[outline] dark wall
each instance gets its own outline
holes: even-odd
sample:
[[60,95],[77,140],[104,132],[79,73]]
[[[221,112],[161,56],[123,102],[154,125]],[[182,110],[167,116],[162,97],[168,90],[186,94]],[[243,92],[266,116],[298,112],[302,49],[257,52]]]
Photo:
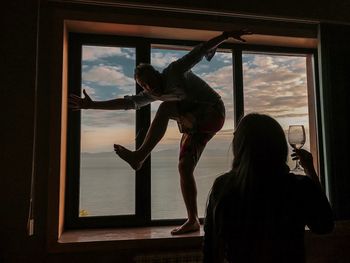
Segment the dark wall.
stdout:
[[95,2],[118,2],[149,5],[160,6],[168,6],[174,8],[186,9],[186,8],[206,10],[219,12],[229,12],[247,15],[251,15],[300,19],[328,22],[350,23],[350,2],[346,0],[321,1],[315,0],[311,0],[305,1],[301,0],[287,1],[269,0],[261,1],[235,1],[219,0],[213,1],[206,0],[202,1],[196,0],[178,0],[174,1],[170,0],[141,0],[122,1],[114,0],[110,1],[98,0]]
[[350,26],[345,26],[333,24],[321,24],[319,33],[320,35],[320,51],[321,67],[322,93],[324,105],[325,129],[325,137],[328,143],[326,145],[326,152],[329,162],[328,162],[330,193],[330,197],[332,201],[334,210],[338,219],[350,219],[350,181],[349,170],[350,156],[349,152],[350,146],[349,140],[350,128],[349,108],[350,98],[350,51],[349,47],[350,39]]
[[1,4],[1,67],[2,71],[1,78],[1,100],[2,104],[1,125],[2,140],[1,145],[1,160],[2,168],[0,177],[1,197],[0,236],[0,262],[16,262],[15,257],[20,262],[28,252],[30,240],[26,235],[26,220],[28,212],[30,185],[30,178],[32,170],[32,162],[34,122],[35,81],[36,71],[36,43],[37,29],[38,1],[8,1]]
[[[0,176],[1,198],[0,237],[0,262],[55,262],[59,259],[73,258],[68,254],[59,256],[47,255],[46,249],[47,179],[50,167],[49,160],[50,145],[49,134],[50,127],[49,112],[52,105],[44,99],[50,93],[50,77],[40,75],[47,87],[43,83],[40,90],[36,91],[36,64],[37,54],[43,54],[38,59],[42,74],[48,74],[51,61],[46,50],[36,50],[37,33],[40,28],[40,42],[43,49],[50,48],[50,39],[55,33],[49,26],[52,21],[51,12],[47,13],[46,7],[41,7],[41,27],[37,27],[39,0],[26,1],[8,1],[2,5],[2,15],[1,60],[3,72],[1,79],[1,100],[4,106],[1,117],[2,123],[2,144],[1,161],[3,168]],[[336,213],[339,218],[350,219],[350,181],[347,165],[349,161],[349,119],[347,115],[349,102],[350,52],[348,48],[350,27],[322,23],[320,32],[321,44],[320,48],[322,80],[326,126],[326,150],[330,161],[329,166],[332,186],[330,190]],[[199,7],[215,10],[224,9],[237,12],[261,15],[273,15],[284,17],[304,18],[350,22],[350,1],[327,1],[321,3],[317,1],[300,1],[283,4],[279,1],[258,1],[254,4],[246,1],[237,2],[217,1],[181,1],[176,1],[178,6]],[[33,169],[36,176],[36,210],[35,237],[28,237],[26,228],[29,205],[30,180]],[[35,117],[38,117],[36,149],[36,159],[33,158],[34,128]],[[38,99],[38,114],[34,115],[36,99]],[[79,258],[88,258],[89,256],[80,257],[76,254],[72,257],[78,262]],[[162,1],[170,5],[174,5],[173,1]],[[161,1],[148,1],[157,4]],[[56,9],[53,5],[51,11]]]

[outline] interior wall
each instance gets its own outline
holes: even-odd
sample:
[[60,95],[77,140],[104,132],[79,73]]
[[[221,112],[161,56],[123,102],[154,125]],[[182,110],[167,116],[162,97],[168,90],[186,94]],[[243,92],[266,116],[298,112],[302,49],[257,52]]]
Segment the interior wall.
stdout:
[[[60,102],[48,100],[53,92],[52,87],[56,84],[51,82],[50,68],[54,60],[47,54],[55,54],[54,50],[50,50],[56,29],[52,27],[56,12],[63,7],[53,1],[23,1],[15,0],[4,3],[2,11],[4,20],[1,44],[2,52],[2,66],[5,70],[2,75],[1,96],[4,107],[2,118],[3,122],[2,131],[3,137],[1,159],[3,167],[0,178],[2,212],[0,218],[0,262],[88,262],[88,259],[95,259],[105,263],[130,258],[131,252],[116,254],[112,251],[92,254],[88,253],[48,254],[47,249],[47,188],[52,165],[50,161],[50,131],[51,127],[50,112]],[[349,160],[348,148],[349,120],[346,114],[349,100],[349,68],[350,55],[348,50],[349,36],[349,27],[323,24],[321,28],[321,45],[320,50],[324,67],[322,66],[323,84],[327,91],[325,103],[326,109],[325,119],[328,120],[327,132],[328,144],[327,152],[331,159],[330,169],[335,172],[335,187],[332,191],[338,215],[342,218],[349,218],[349,198],[350,188],[347,167]],[[223,1],[186,1],[178,0],[175,5],[183,7],[199,7],[211,10],[227,10],[241,13],[322,20],[349,22],[350,5],[348,1],[319,2],[315,1],[299,1],[286,4],[280,1],[231,2]],[[35,176],[36,195],[34,236],[27,236],[27,223],[31,178],[32,172]],[[40,90],[36,90],[36,59],[39,59],[39,70],[42,80]],[[35,159],[33,154],[35,117],[38,117],[38,122]],[[345,260],[349,259],[347,249],[337,250],[335,241],[332,246]],[[42,55],[37,58],[36,39],[39,28],[41,45],[38,52]],[[349,240],[348,234],[337,241],[342,249]],[[63,6],[68,13],[71,9],[77,10],[77,5],[68,4]],[[41,3],[40,11],[40,28],[37,25],[39,2]],[[325,251],[328,245],[324,244],[314,250]],[[36,100],[38,99],[38,116],[34,113]],[[162,4],[174,5],[173,1],[163,1]],[[92,12],[84,7],[81,7],[81,11]],[[160,1],[146,1],[157,5]],[[92,8],[99,13],[100,8]],[[346,261],[327,261],[331,262],[348,262]],[[110,17],[117,14],[109,13]]]
[[321,24],[319,33],[320,35],[320,44],[319,51],[320,55],[321,93],[323,105],[323,114],[325,125],[325,148],[326,158],[329,160],[327,169],[330,189],[330,196],[337,219],[342,220],[350,218],[350,183],[349,170],[350,156],[349,152],[350,144],[349,136],[350,132],[350,119],[348,115],[348,110],[350,99],[350,76],[349,72],[350,66],[350,51],[349,47],[350,37],[350,26],[331,24]]
[[[194,0],[165,0],[161,1],[157,0],[130,0],[126,1],[112,0],[96,0],[93,2],[99,5],[112,6],[116,4],[121,7],[130,6],[142,6],[146,9],[161,7],[167,7],[168,10],[176,10],[183,11],[187,9],[194,9],[194,14],[203,13],[217,13],[223,15],[237,14],[238,16],[252,17],[283,18],[282,20],[290,19],[295,20],[316,21],[350,24],[350,2],[345,0],[322,1],[312,0],[305,1],[301,0],[289,1],[278,1],[274,0],[258,1],[230,1],[222,0],[212,1],[206,0],[202,1]],[[82,3],[91,1],[77,0],[47,0],[50,2]]]
[[37,242],[37,237],[27,237],[27,221],[29,210],[29,200],[31,184],[31,176],[34,171],[33,161],[34,125],[35,120],[36,68],[37,51],[36,49],[38,28],[37,24],[39,1],[6,1],[1,4],[1,19],[2,23],[1,38],[1,82],[0,86],[2,107],[1,120],[1,164],[2,168],[0,178],[1,207],[0,226],[0,262],[25,262],[34,249],[42,247]]

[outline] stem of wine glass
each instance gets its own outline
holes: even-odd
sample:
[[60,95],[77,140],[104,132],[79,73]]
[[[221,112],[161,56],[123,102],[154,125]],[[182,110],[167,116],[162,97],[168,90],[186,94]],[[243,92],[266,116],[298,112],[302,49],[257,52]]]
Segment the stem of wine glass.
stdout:
[[292,170],[297,170],[301,169],[300,165],[298,160],[296,160],[296,164],[294,169]]
[[[299,163],[299,160],[296,160],[296,163],[294,169],[292,171],[298,172],[296,171],[302,170],[302,169]],[[293,147],[293,149],[296,149],[296,147]]]

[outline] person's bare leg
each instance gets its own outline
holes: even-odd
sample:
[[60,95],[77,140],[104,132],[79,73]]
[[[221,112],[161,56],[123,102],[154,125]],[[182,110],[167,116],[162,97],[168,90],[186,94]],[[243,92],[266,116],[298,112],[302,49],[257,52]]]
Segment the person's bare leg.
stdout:
[[140,169],[144,161],[148,156],[153,149],[157,144],[163,137],[166,131],[168,125],[169,119],[178,117],[176,102],[163,102],[159,107],[157,111],[156,115],[147,133],[143,143],[140,148],[135,151],[131,151],[120,145],[116,144],[114,145],[114,149],[117,155],[129,164],[132,168],[136,170]]
[[181,158],[179,165],[180,181],[182,193],[186,208],[188,217],[187,221],[182,225],[172,230],[170,234],[177,235],[192,232],[199,231],[200,227],[200,223],[198,218],[197,203],[197,191],[196,184],[193,172],[196,164],[193,159],[193,156],[188,154]]

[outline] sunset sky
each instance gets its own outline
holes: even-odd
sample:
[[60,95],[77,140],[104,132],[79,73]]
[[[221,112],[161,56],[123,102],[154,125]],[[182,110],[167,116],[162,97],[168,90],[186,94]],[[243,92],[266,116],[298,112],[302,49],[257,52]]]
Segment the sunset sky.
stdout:
[[[276,118],[286,131],[291,124],[304,124],[308,134],[308,119],[306,73],[306,58],[302,56],[290,56],[244,53],[243,56],[245,112],[258,112],[268,114]],[[126,95],[135,94],[135,82],[133,78],[133,73],[135,65],[135,49],[130,48],[83,46],[82,58],[82,88],[86,90],[93,100],[108,100]],[[82,115],[82,152],[112,152],[114,143],[122,144],[133,149],[135,137],[135,110],[123,111],[83,110]],[[227,119],[224,128],[215,136],[215,143],[207,146],[213,148],[228,147],[228,143],[232,140],[233,125],[232,62],[232,57],[231,53],[218,52],[209,63],[204,59],[193,68],[194,72],[209,83],[223,98],[226,108]],[[152,49],[151,62],[160,71],[171,62],[183,55],[189,51]],[[171,148],[178,145],[180,136],[175,122],[171,122],[166,135],[155,150],[161,150]],[[152,106],[152,115],[156,110],[159,103],[155,102]],[[306,149],[309,141],[307,136]]]
[[[121,144],[134,150],[135,132],[135,110],[110,111],[104,110],[83,110],[81,125],[81,162],[80,209],[88,211],[89,215],[117,215],[134,213],[135,183],[134,171],[113,152],[113,143]],[[244,113],[255,112],[268,114],[277,119],[287,133],[289,124],[304,124],[308,135],[308,110],[306,78],[306,57],[243,53]],[[232,160],[231,142],[233,137],[233,92],[232,53],[218,52],[209,63],[204,59],[193,68],[194,72],[203,79],[222,96],[226,109],[226,119],[224,127],[207,145],[195,170],[198,195],[199,216],[203,216],[208,193],[216,177],[231,168]],[[133,76],[135,66],[135,49],[131,48],[84,46],[82,56],[82,88],[86,90],[93,100],[108,100],[135,93],[135,83]],[[175,121],[170,121],[167,132],[162,140],[152,151],[151,181],[152,197],[151,195],[152,219],[166,219],[187,217],[178,181],[177,158],[179,150],[180,134]],[[188,51],[161,49],[152,49],[151,63],[160,71],[173,61],[182,56]],[[152,119],[161,102],[154,102],[151,106]],[[294,168],[295,163],[289,156],[288,161],[290,168]],[[309,149],[309,137],[306,137],[305,149]]]

